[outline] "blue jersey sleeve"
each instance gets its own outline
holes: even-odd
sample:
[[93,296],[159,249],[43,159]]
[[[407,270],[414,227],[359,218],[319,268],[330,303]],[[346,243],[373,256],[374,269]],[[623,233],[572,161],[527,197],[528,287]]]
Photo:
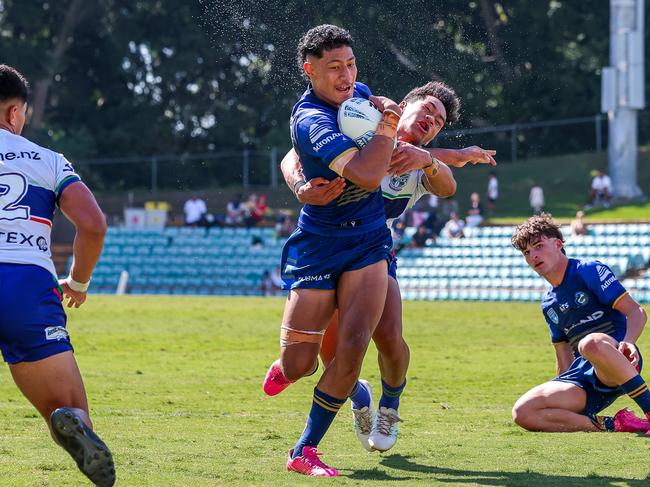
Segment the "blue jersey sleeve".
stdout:
[[340,157],[352,151],[358,150],[354,141],[341,133],[337,124],[337,120],[328,114],[314,110],[314,113],[302,118],[297,123],[295,134],[295,141],[297,145],[297,149],[300,155],[309,155],[322,161],[326,166],[330,167],[332,163]]
[[610,307],[621,297],[627,292],[615,276],[611,269],[606,265],[598,261],[581,264],[579,271],[589,289],[597,298],[599,302]]
[[559,321],[558,316],[556,312],[551,305],[547,307],[542,306],[542,313],[548,326],[549,326],[550,335],[552,343],[568,342],[568,338],[560,326],[558,326]]

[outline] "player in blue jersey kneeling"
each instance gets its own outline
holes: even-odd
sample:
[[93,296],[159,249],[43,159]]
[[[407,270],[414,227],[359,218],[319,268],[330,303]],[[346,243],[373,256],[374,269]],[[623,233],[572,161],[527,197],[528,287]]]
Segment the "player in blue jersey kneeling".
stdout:
[[[608,266],[598,261],[582,261],[568,258],[564,250],[564,240],[559,227],[547,213],[532,217],[516,229],[512,238],[513,246],[522,252],[528,264],[551,285],[542,302],[542,312],[550,330],[550,336],[555,348],[558,375],[555,379],[535,387],[518,399],[512,411],[514,421],[526,430],[551,432],[604,431],[637,432],[650,430],[650,392],[640,373],[642,366],[642,358],[636,343],[644,328],[647,318],[645,311],[622,286]],[[597,415],[625,393],[644,411],[645,418],[639,418],[629,410],[623,409],[613,417]]]

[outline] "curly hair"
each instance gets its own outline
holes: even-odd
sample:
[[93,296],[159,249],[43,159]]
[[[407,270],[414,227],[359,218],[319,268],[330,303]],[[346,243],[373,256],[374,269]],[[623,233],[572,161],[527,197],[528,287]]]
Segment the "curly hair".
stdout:
[[24,103],[28,101],[29,84],[23,75],[13,67],[5,64],[0,64],[0,101],[4,102],[5,101],[16,98],[20,99]]
[[545,213],[541,213],[530,218],[525,222],[516,228],[511,239],[512,245],[518,250],[523,252],[529,245],[542,237],[552,238],[556,238],[564,242],[564,239],[560,229],[559,225],[554,222],[551,214]]
[[343,46],[348,46],[352,47],[353,39],[348,31],[340,27],[329,24],[322,24],[311,29],[304,34],[298,43],[297,52],[297,60],[300,71],[302,72],[304,63],[308,55],[312,55],[321,58],[324,51],[334,49]]
[[431,81],[424,85],[413,89],[404,97],[403,102],[408,103],[424,99],[428,96],[432,96],[438,98],[444,105],[447,115],[446,124],[452,124],[458,121],[461,104],[461,100],[454,90],[443,82],[439,81]]

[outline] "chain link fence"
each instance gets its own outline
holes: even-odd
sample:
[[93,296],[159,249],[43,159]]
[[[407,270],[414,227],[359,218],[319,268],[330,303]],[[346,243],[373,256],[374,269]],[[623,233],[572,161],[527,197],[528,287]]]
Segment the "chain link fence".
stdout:
[[[97,191],[127,191],[148,190],[154,193],[160,190],[189,191],[212,187],[240,186],[244,189],[263,186],[277,188],[280,178],[279,163],[289,146],[267,150],[241,149],[200,154],[164,155],[78,160],[75,166],[83,178]],[[515,162],[521,159],[581,152],[604,151],[607,147],[607,118],[603,113],[592,116],[477,128],[443,131],[435,140],[435,146],[454,148],[476,145],[497,150],[499,163]],[[639,145],[650,144],[650,111],[639,111]]]

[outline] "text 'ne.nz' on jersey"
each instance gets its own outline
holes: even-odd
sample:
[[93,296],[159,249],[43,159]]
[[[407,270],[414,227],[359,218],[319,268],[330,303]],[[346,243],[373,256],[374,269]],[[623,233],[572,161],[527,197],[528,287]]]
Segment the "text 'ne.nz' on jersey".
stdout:
[[51,258],[50,243],[52,221],[55,207],[62,192],[70,184],[80,180],[70,163],[61,155],[37,145],[22,137],[0,129],[0,263],[30,264],[37,265],[46,269],[56,276],[56,272]]
[[559,286],[549,289],[542,302],[542,311],[550,329],[552,343],[568,342],[576,354],[579,341],[588,334],[597,332],[606,334],[620,342],[626,334],[627,324],[626,316],[612,308],[627,292],[608,266],[598,261],[584,261],[569,259],[564,278]]
[[417,170],[413,170],[401,175],[387,175],[382,179],[381,186],[385,212],[388,227],[390,228],[394,219],[399,217],[405,211],[413,207],[422,196],[429,193],[422,181],[424,172],[421,168]]
[[[339,175],[330,168],[340,157],[344,157],[358,149],[354,141],[341,133],[337,121],[338,109],[317,97],[310,86],[293,108],[290,122],[291,128],[292,143],[300,159],[306,181],[319,176],[331,181]],[[324,206],[305,205],[301,211],[297,226],[306,231],[327,236],[347,236],[363,234],[377,229],[385,225],[385,218],[381,192],[377,191],[368,192],[347,180],[345,190],[338,198]],[[356,82],[353,96],[368,99],[371,93],[367,86]]]

